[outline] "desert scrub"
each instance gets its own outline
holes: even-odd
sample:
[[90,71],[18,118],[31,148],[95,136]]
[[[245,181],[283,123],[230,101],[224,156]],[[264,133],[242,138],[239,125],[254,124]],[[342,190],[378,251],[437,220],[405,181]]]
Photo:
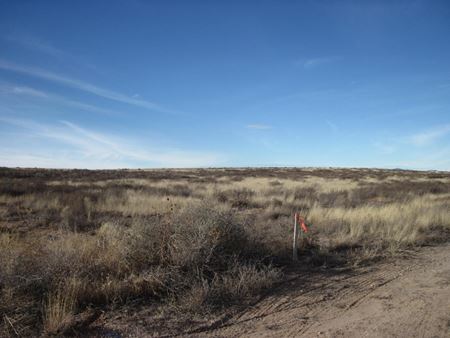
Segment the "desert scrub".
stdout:
[[[60,230],[51,237],[43,237],[28,241],[8,235],[2,235],[0,252],[1,294],[1,308],[4,313],[24,335],[37,335],[41,333],[55,334],[72,330],[74,325],[80,325],[77,321],[88,309],[108,305],[119,305],[136,299],[164,304],[166,300],[184,307],[186,299],[192,299],[190,310],[199,312],[219,309],[249,298],[260,293],[281,277],[280,270],[270,265],[268,249],[248,232],[245,220],[237,214],[236,210],[222,205],[195,203],[178,211],[165,216],[138,218],[128,227],[121,225],[120,221],[104,223],[95,234],[76,232],[72,229]],[[18,307],[25,310],[25,314],[18,312]],[[1,326],[4,331],[9,329],[5,326]]]
[[36,336],[45,331],[54,332],[72,328],[88,309],[102,309],[138,302],[172,306],[188,313],[211,311],[253,299],[280,278],[280,270],[274,267],[290,263],[292,252],[292,214],[299,211],[306,216],[317,247],[302,251],[305,263],[333,265],[347,261],[348,254],[360,260],[437,240],[444,241],[450,239],[450,174],[443,172],[424,172],[359,169],[320,169],[276,168],[161,170],[106,170],[102,171],[19,169],[0,168],[0,336]]
[[221,274],[215,274],[211,281],[204,278],[197,278],[192,286],[186,292],[182,294],[176,305],[182,310],[196,313],[211,310],[215,310],[232,306],[242,307],[253,301],[255,296],[260,295],[263,291],[268,289],[281,280],[282,276],[281,270],[270,265],[264,265],[252,263],[243,264],[237,261]]

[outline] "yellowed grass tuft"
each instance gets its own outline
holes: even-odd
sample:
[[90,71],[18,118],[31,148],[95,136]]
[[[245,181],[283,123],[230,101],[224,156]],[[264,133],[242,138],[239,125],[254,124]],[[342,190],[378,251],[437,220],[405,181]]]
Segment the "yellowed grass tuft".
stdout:
[[62,328],[69,326],[75,314],[77,303],[77,297],[80,291],[80,287],[81,285],[79,281],[75,279],[70,279],[66,282],[62,283],[54,290],[49,293],[46,300],[43,313],[44,332],[48,334],[57,334],[61,332]]

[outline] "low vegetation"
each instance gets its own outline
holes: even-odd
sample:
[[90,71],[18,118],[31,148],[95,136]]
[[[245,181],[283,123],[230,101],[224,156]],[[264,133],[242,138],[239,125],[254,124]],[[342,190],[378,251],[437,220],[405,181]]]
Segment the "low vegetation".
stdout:
[[301,264],[328,266],[335,264],[363,264],[417,246],[450,239],[450,173],[357,169],[248,169],[99,171],[18,169],[2,168],[0,175],[0,336],[35,336],[41,334],[59,336],[80,330],[98,317],[100,310],[119,308],[133,302],[193,314],[222,311],[226,308],[243,306],[282,279],[284,267],[290,264],[292,237],[292,216],[295,211],[302,213],[311,227],[300,253]]

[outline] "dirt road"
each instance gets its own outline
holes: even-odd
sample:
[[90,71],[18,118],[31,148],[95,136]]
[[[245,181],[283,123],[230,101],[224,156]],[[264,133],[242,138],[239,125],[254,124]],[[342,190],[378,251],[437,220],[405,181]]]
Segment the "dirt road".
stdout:
[[270,295],[264,298],[251,308],[223,323],[214,329],[192,333],[193,336],[234,337],[450,337],[450,245],[422,248],[411,257],[356,270],[332,271],[320,271],[306,277],[292,275],[292,280],[281,285]]

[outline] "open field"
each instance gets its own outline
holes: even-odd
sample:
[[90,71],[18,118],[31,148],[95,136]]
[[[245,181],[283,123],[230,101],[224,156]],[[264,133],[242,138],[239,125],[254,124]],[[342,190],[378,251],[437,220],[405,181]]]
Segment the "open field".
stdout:
[[[179,334],[226,336],[272,335],[311,336],[321,331],[334,336],[350,332],[358,337],[358,326],[339,327],[339,318],[345,315],[352,324],[358,311],[372,311],[359,301],[370,294],[380,301],[402,288],[394,283],[388,296],[377,288],[395,282],[414,265],[426,270],[427,264],[417,265],[411,256],[419,256],[424,249],[431,265],[437,269],[435,281],[443,287],[432,294],[440,299],[448,295],[448,266],[439,265],[442,260],[449,261],[450,219],[450,173],[365,169],[296,169],[278,168],[256,169],[117,170],[105,171],[18,169],[1,168],[0,176],[0,336],[78,335],[85,336],[159,336]],[[293,215],[296,211],[304,214],[311,230],[302,244],[299,263],[291,263]],[[408,286],[423,283],[429,272],[422,272],[402,281]],[[371,332],[379,335],[396,333],[374,327]],[[346,313],[330,311],[341,304]],[[450,320],[450,313],[439,313],[444,321]],[[319,310],[316,303],[325,303],[327,311]],[[300,317],[291,322],[293,311]],[[408,297],[397,299],[407,305]],[[435,245],[433,249],[421,247]]]

